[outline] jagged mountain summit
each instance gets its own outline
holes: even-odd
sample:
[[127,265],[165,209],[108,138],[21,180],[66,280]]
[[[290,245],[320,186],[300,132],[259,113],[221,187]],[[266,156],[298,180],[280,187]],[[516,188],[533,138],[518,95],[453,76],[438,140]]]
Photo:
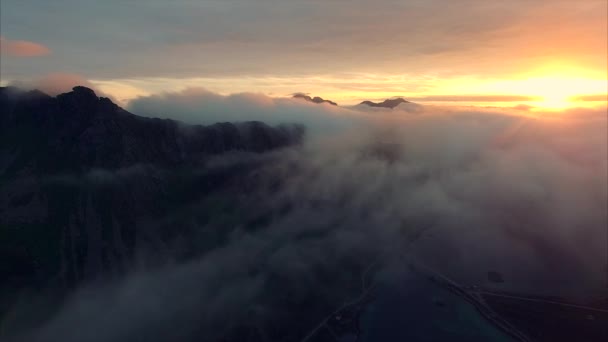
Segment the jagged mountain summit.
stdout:
[[236,150],[262,152],[300,142],[303,135],[303,127],[296,125],[286,125],[272,127],[260,122],[222,123],[207,126],[189,125],[173,120],[142,117],[129,113],[115,104],[109,98],[99,97],[89,88],[77,86],[71,92],[52,97],[36,90],[27,92],[12,87],[0,88],[0,135],[5,156],[13,156],[1,164],[4,168],[15,169],[28,165],[41,168],[45,171],[65,169],[85,169],[90,167],[117,168],[139,163],[160,164],[164,165],[181,163],[198,157]]
[[337,103],[330,100],[327,100],[317,96],[316,97],[312,97],[308,95],[301,93],[297,93],[293,95],[293,98],[307,100],[305,101],[312,102],[318,104],[326,103],[330,104],[337,107]]
[[402,98],[395,98],[393,99],[387,99],[382,102],[376,103],[377,102],[368,101],[364,101],[360,103],[360,105],[364,105],[372,107],[375,107],[388,108],[392,109],[398,106],[403,103],[412,103]]

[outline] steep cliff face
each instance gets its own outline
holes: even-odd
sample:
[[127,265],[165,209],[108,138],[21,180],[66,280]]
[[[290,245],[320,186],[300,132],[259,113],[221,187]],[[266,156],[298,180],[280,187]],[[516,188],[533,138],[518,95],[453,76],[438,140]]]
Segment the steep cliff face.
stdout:
[[[72,92],[53,97],[37,91],[25,92],[15,88],[0,88],[0,254],[0,278],[6,279],[2,286],[9,288],[46,286],[69,288],[103,275],[120,274],[136,263],[155,262],[154,258],[162,259],[179,258],[204,251],[200,244],[193,248],[187,246],[202,237],[188,231],[188,222],[204,222],[225,211],[226,218],[247,207],[241,194],[256,183],[252,175],[258,165],[265,162],[262,153],[300,143],[304,128],[297,126],[271,127],[259,122],[221,123],[209,126],[186,125],[172,120],[140,117],[123,110],[106,98],[98,98],[92,90],[76,86]],[[252,155],[237,163],[216,163],[227,154]],[[212,245],[214,239],[222,239],[218,232],[195,232],[208,235],[206,244]],[[195,202],[197,210],[187,210]],[[214,222],[220,227],[227,222]]]

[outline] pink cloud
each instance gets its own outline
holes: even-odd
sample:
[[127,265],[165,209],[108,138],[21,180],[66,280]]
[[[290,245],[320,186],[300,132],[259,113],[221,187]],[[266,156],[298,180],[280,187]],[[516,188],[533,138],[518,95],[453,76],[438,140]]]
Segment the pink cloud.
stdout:
[[7,37],[0,36],[0,53],[10,56],[23,57],[31,57],[48,55],[51,51],[49,48],[41,44],[29,41],[19,40],[12,40],[5,38]]

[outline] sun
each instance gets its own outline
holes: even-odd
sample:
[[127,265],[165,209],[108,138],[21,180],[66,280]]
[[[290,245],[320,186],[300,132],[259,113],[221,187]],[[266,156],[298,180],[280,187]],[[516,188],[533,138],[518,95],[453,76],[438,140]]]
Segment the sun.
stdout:
[[606,80],[596,80],[577,78],[555,77],[541,77],[514,81],[513,82],[509,91],[514,92],[516,91],[522,94],[532,97],[530,104],[536,107],[547,109],[564,109],[570,107],[578,106],[583,104],[577,102],[576,98],[580,95],[606,93]]
[[562,109],[574,106],[574,102],[569,99],[573,98],[571,96],[553,95],[542,96],[539,101],[534,101],[539,107],[549,109]]
[[556,78],[539,78],[535,79],[523,80],[520,84],[520,88],[523,93],[537,98],[531,101],[536,106],[548,109],[562,109],[575,105],[574,99],[577,95],[581,95],[581,91],[588,88],[587,81],[583,80]]
[[530,99],[525,103],[537,108],[548,109],[554,109],[558,110],[576,106],[582,106],[586,104],[577,102],[577,98],[583,95],[594,94],[607,94],[607,81],[600,79],[589,79],[572,77],[554,76],[542,76],[530,78],[498,81],[493,83],[483,85],[484,91],[492,93],[527,96]]
[[592,103],[586,103],[580,100],[581,96],[593,94],[604,94],[608,93],[608,81],[604,80],[599,80],[576,78],[547,77],[543,78],[528,80],[525,81],[528,93],[539,98],[534,104],[539,107],[550,109],[562,109],[570,107],[582,107],[592,105]]

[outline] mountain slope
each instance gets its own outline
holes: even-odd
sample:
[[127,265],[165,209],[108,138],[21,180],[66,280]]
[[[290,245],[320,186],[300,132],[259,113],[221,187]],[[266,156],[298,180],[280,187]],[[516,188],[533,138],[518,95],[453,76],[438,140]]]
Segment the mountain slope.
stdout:
[[[251,183],[249,176],[263,160],[261,153],[300,143],[304,128],[296,126],[271,127],[260,122],[222,123],[208,126],[186,125],[176,121],[141,117],[125,111],[106,98],[98,98],[92,90],[76,86],[72,92],[52,97],[38,91],[25,92],[14,88],[0,88],[0,255],[0,278],[9,280],[6,284],[54,284],[63,289],[108,273],[115,273],[128,268],[136,249],[170,249],[174,238],[186,232],[162,226],[177,208],[184,208],[203,199],[231,196]],[[207,166],[227,153],[253,154],[261,157],[241,158],[243,162],[212,167]],[[167,257],[175,253],[160,251],[156,256]],[[186,248],[177,252],[183,254],[190,253]],[[237,204],[225,210],[236,210]]]

